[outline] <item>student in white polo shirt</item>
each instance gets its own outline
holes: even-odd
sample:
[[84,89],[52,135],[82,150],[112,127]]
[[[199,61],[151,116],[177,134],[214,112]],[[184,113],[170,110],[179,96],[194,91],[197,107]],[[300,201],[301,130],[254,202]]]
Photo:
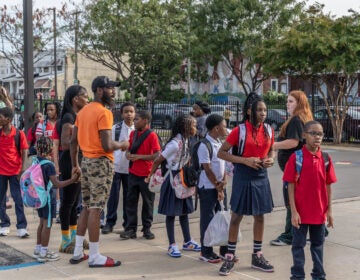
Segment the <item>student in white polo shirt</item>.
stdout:
[[[220,139],[227,135],[226,122],[222,115],[212,114],[207,117],[205,124],[208,131],[204,140],[211,144],[212,149],[209,149],[205,143],[201,143],[199,146],[198,153],[199,163],[202,169],[199,180],[198,190],[200,205],[200,224],[201,246],[201,253],[199,259],[202,261],[212,263],[217,263],[221,261],[221,258],[214,252],[212,247],[205,247],[203,243],[205,232],[215,213],[220,210],[220,206],[219,201],[224,200],[224,204],[226,207],[226,193],[224,193],[226,185],[225,174],[225,161],[217,157],[217,154],[222,144]],[[226,246],[220,247],[220,255],[224,255],[226,251]]]

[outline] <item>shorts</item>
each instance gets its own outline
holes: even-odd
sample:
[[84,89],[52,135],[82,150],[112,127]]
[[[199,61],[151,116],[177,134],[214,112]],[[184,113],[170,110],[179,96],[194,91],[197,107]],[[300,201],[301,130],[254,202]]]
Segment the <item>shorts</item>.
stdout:
[[[56,189],[51,189],[51,195],[50,193],[51,199],[51,204],[50,202],[51,210],[51,217],[50,215],[51,220],[55,218],[56,218]],[[40,218],[42,218],[47,220],[49,216],[49,206],[48,204],[43,207],[38,209],[37,210],[39,219]]]
[[88,158],[84,157],[81,163],[81,169],[82,173],[81,182],[82,204],[88,208],[98,208],[103,209],[105,206],[110,193],[113,175],[113,162],[109,159],[105,157],[95,158]]

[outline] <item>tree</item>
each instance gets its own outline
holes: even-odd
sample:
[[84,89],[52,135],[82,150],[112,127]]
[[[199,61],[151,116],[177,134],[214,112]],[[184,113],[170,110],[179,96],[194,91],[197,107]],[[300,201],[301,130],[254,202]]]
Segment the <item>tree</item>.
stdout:
[[209,0],[197,6],[192,25],[198,38],[197,46],[193,53],[192,59],[201,58],[216,66],[218,61],[224,60],[247,94],[252,91],[257,91],[260,86],[269,76],[264,74],[262,70],[262,59],[266,41],[272,39],[277,39],[281,31],[289,27],[294,19],[298,17],[304,4],[293,0]]
[[116,71],[122,81],[122,87],[130,92],[132,101],[141,88],[146,88],[144,94],[149,99],[154,99],[161,90],[169,89],[173,75],[179,71],[186,39],[183,30],[184,15],[181,10],[182,1],[161,2],[154,0],[146,1],[136,0],[132,1],[120,0],[102,0],[98,1],[92,1],[86,5],[86,9],[82,12],[83,23],[81,28],[80,37],[81,50],[88,58],[98,62]]
[[[23,20],[22,6],[14,6],[8,7],[5,5],[0,8],[0,35],[2,42],[2,48],[0,48],[0,54],[8,60],[14,70],[20,77],[24,76],[23,62],[24,58]],[[47,54],[45,51],[49,46],[53,39],[53,30],[51,25],[53,18],[52,12],[47,9],[36,9],[33,13],[33,31],[34,43],[33,41],[34,49],[34,64]]]
[[[267,60],[265,69],[266,73],[295,75],[307,79],[312,79],[325,102],[332,125],[334,137],[334,143],[341,143],[343,127],[343,125],[349,105],[347,99],[351,92],[358,78],[358,72],[360,68],[360,35],[359,14],[354,12],[349,16],[345,16],[337,19],[323,13],[321,5],[311,7],[305,15],[289,30],[283,33],[281,39],[277,41],[268,42],[267,47],[268,52],[263,55],[269,59]],[[324,84],[326,92],[322,89]]]

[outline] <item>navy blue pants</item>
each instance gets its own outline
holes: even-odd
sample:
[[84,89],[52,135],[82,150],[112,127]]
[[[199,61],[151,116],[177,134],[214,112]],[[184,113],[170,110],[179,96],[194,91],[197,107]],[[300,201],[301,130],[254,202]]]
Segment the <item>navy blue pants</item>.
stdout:
[[6,195],[8,184],[9,182],[10,188],[10,192],[13,199],[15,203],[15,211],[17,219],[16,229],[26,229],[27,225],[27,221],[24,212],[24,207],[22,198],[21,193],[19,181],[16,175],[10,176],[0,175],[0,221],[1,219],[0,227],[10,227],[10,219],[6,212]]
[[117,219],[117,212],[119,201],[119,199],[121,184],[123,188],[122,195],[123,193],[123,221],[122,226],[125,228],[127,221],[126,207],[128,188],[128,174],[119,173],[115,172],[113,179],[109,198],[107,203],[107,207],[106,224],[107,224],[113,227],[116,223]]
[[304,269],[305,259],[304,248],[306,245],[306,239],[307,233],[309,230],[310,239],[311,243],[310,247],[310,251],[312,256],[313,264],[313,269],[311,275],[313,280],[325,280],[326,275],[323,266],[323,246],[325,235],[325,224],[317,225],[301,224],[299,229],[293,227],[292,230],[293,236],[292,245],[293,265],[291,268],[291,280],[305,280],[305,273]]
[[[198,188],[199,199],[200,203],[200,233],[201,251],[203,256],[211,256],[211,253],[213,253],[213,247],[208,247],[204,246],[203,242],[206,230],[215,213],[221,210],[220,205],[217,199],[218,193],[216,189],[212,189]],[[220,254],[224,256],[227,251],[227,246],[220,246]],[[227,200],[226,193],[225,192],[224,204],[226,210]]]

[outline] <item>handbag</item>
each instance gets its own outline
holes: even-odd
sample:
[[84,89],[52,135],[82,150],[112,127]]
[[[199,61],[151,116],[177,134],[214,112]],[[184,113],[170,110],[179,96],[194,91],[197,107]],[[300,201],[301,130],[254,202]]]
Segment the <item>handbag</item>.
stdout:
[[182,167],[179,172],[174,176],[173,175],[171,171],[170,174],[170,179],[171,185],[175,192],[176,197],[180,199],[184,199],[189,197],[195,194],[196,190],[196,187],[194,186],[187,186],[184,181],[184,171]]
[[163,177],[162,172],[162,170],[158,168],[152,176],[151,176],[148,187],[150,191],[155,193],[159,193],[161,189],[161,187],[169,173],[170,173],[170,169],[167,170]]
[[[228,243],[229,227],[230,225],[231,215],[229,210],[225,210],[224,207],[223,201],[220,201],[221,210],[216,213],[210,222],[205,232],[204,237],[204,246],[210,247],[215,246],[226,246]],[[237,241],[240,242],[242,238],[241,232],[239,227],[239,229]]]

